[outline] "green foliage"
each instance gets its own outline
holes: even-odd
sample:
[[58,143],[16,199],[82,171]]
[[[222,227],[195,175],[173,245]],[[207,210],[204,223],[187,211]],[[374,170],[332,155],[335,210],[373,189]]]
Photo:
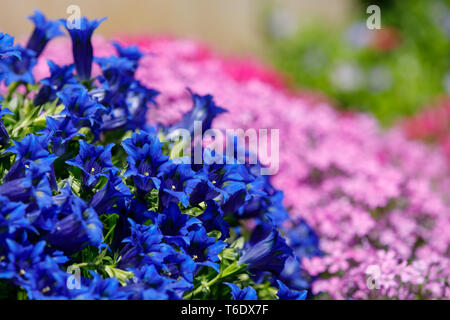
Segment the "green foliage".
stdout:
[[[367,4],[360,7],[361,16],[359,22],[360,33],[351,35],[350,29],[357,30],[359,24],[353,24],[341,30],[331,30],[322,23],[304,29],[292,39],[282,40],[274,45],[273,58],[276,65],[291,75],[296,83],[307,89],[319,90],[337,100],[336,104],[339,108],[371,112],[385,125],[393,124],[400,117],[413,114],[423,107],[432,102],[436,96],[445,93],[445,77],[450,73],[450,28],[445,26],[443,21],[450,18],[449,1],[435,1],[414,0],[408,1],[393,1],[388,4],[384,1],[374,1],[381,7],[381,30],[369,30],[364,26],[368,16],[365,12]],[[385,41],[392,41],[396,43],[393,49],[380,48],[383,36]],[[368,42],[364,44],[355,44],[355,41]]]

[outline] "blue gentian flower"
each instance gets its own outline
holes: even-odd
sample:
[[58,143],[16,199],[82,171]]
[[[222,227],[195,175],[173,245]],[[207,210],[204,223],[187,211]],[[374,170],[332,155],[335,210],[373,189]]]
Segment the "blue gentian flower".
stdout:
[[26,205],[20,202],[14,202],[8,199],[7,197],[0,195],[0,245],[4,241],[7,236],[14,234],[17,230],[28,229],[34,231],[36,231],[31,225],[29,220],[26,217]]
[[138,267],[144,262],[152,261],[149,253],[157,252],[164,246],[161,244],[163,237],[157,225],[149,225],[151,226],[137,224],[131,219],[129,219],[131,235],[122,241],[124,246],[120,252],[121,260],[120,258],[119,267],[122,268]]
[[185,248],[189,245],[189,237],[187,236],[189,227],[196,223],[200,223],[199,219],[191,218],[189,215],[181,213],[181,212],[177,204],[171,203],[168,207],[163,210],[162,213],[156,215],[154,219],[154,223],[158,226],[167,242],[171,244],[174,244],[180,247]]
[[211,128],[212,122],[216,116],[222,113],[227,112],[226,110],[216,105],[213,99],[213,96],[209,95],[202,96],[195,93],[188,89],[189,93],[191,94],[193,103],[193,107],[190,111],[183,115],[183,118],[178,122],[170,126],[166,129],[169,134],[181,128],[189,130],[192,137],[194,133],[194,121],[202,121],[202,134],[207,130]]
[[66,161],[67,164],[77,167],[82,171],[82,187],[89,190],[97,184],[101,176],[106,177],[108,172],[114,172],[119,170],[113,166],[111,159],[111,150],[114,145],[110,144],[104,147],[102,146],[96,146],[86,143],[83,139],[78,142],[80,146],[79,153],[76,158]]
[[178,289],[188,290],[192,290],[193,284],[192,286],[194,275],[197,269],[196,264],[192,258],[188,255],[183,253],[176,250],[171,246],[163,246],[159,253],[156,253],[154,259],[153,259],[160,270],[160,272],[169,278],[179,281],[181,285]]
[[82,286],[81,292],[75,293],[73,299],[88,300],[126,300],[130,295],[127,291],[121,290],[119,281],[115,278],[108,278],[104,279],[98,274],[91,270],[90,273],[92,279],[83,279],[85,283]]
[[[46,252],[46,241],[40,241],[33,244],[16,242],[11,239],[6,239],[7,250],[6,267],[0,270],[0,278],[7,279],[15,278],[15,281],[22,285],[24,285],[35,280],[32,271],[39,264],[46,261],[48,256]],[[63,256],[61,252],[55,251],[51,254],[50,259],[56,264],[62,264],[68,261],[67,257]]]
[[18,59],[16,55],[8,57],[0,61],[0,72],[5,80],[6,85],[10,85],[11,83],[18,82],[34,84],[35,80],[34,81],[33,70],[37,63],[36,54],[33,50],[28,49],[16,46],[15,50],[20,53],[21,59]]
[[190,228],[191,230],[188,235],[190,242],[189,247],[185,250],[192,258],[197,264],[198,268],[203,266],[210,267],[220,273],[218,262],[219,261],[218,254],[228,245],[222,241],[218,241],[213,237],[209,237],[205,229],[199,224],[195,224]]
[[191,290],[192,285],[182,278],[177,280],[161,275],[160,274],[154,265],[147,265],[137,269],[131,269],[137,281],[132,281],[122,288],[121,290],[130,294],[129,299],[138,300],[144,299],[145,300],[176,300],[181,299],[181,295],[185,291]]
[[91,38],[94,31],[106,18],[103,18],[99,20],[95,20],[89,21],[86,17],[82,17],[80,21],[80,28],[68,28],[66,23],[66,27],[71,37],[72,41],[72,48],[75,65],[76,70],[78,78],[83,81],[89,80],[91,76],[92,65],[93,57],[93,49],[91,41]]
[[13,152],[16,156],[16,160],[4,178],[4,183],[25,176],[25,170],[32,162],[41,167],[42,170],[47,171],[51,171],[51,165],[56,158],[57,157],[48,151],[48,147],[49,137],[45,135],[38,136],[33,134],[29,134],[19,141],[13,141],[14,145],[4,151],[7,152]]
[[11,180],[0,185],[0,193],[13,201],[21,201],[25,203],[31,203],[35,205],[30,208],[35,207],[41,209],[52,205],[52,188],[50,182],[51,168],[49,163],[45,165],[39,165],[33,162],[31,162],[28,166],[24,177]]
[[19,50],[16,50],[18,49],[14,47],[14,37],[10,36],[9,34],[3,33],[0,32],[0,58],[7,57],[15,56],[18,60],[21,58],[21,54]]
[[139,61],[144,55],[139,49],[136,45],[125,47],[121,45],[117,42],[113,42],[113,45],[116,49],[119,56],[119,57],[128,59],[129,60],[134,62],[135,64],[135,68],[136,68]]
[[137,194],[143,196],[153,189],[159,189],[162,181],[157,177],[158,175],[160,166],[167,162],[168,156],[163,155],[161,147],[163,145],[159,140],[157,136],[151,135],[146,132],[142,131],[139,133],[133,133],[131,137],[123,141],[122,146],[129,156],[127,157],[128,167],[124,175],[126,177],[131,177],[136,188]]
[[35,97],[33,101],[35,105],[41,105],[48,102],[55,100],[57,98],[56,93],[62,90],[65,85],[73,85],[78,83],[73,73],[74,65],[59,66],[49,60],[47,62],[50,72],[50,76],[41,80],[40,82],[42,86],[38,93]]
[[59,266],[55,262],[52,257],[46,256],[44,260],[35,265],[32,270],[28,273],[30,280],[20,285],[26,290],[28,299],[33,300],[53,299],[52,300],[66,299],[71,297],[71,293],[67,287],[67,279],[69,274],[61,270]]
[[7,251],[7,263],[6,268],[2,268],[0,271],[0,278],[6,279],[10,279],[15,277],[26,279],[24,278],[27,274],[27,271],[32,269],[32,267],[43,259],[44,249],[46,245],[45,241],[41,241],[33,245],[17,243],[11,239],[6,239]]
[[196,177],[195,173],[188,164],[176,164],[172,161],[169,161],[160,166],[159,170],[158,177],[162,182],[160,188],[159,198],[160,202],[160,208],[168,207],[171,202],[181,202],[185,208],[189,205],[189,195],[200,181],[200,179]]
[[66,151],[66,147],[68,142],[72,140],[76,136],[83,136],[74,125],[70,116],[56,116],[52,117],[47,117],[46,122],[47,126],[41,132],[48,135],[50,138],[51,143],[52,151],[55,155],[59,157],[63,155]]
[[245,288],[241,289],[236,285],[232,283],[228,283],[226,282],[223,284],[226,284],[231,289],[231,293],[233,300],[257,300],[257,294],[255,289],[250,286],[249,286]]
[[294,250],[296,256],[300,258],[318,256],[322,254],[319,248],[319,237],[312,228],[308,225],[304,219],[299,219],[296,221],[292,221],[290,228],[285,228],[287,240],[287,242]]
[[229,224],[224,220],[223,216],[223,212],[217,202],[213,200],[206,201],[207,206],[204,212],[196,218],[201,221],[203,225],[207,232],[210,232],[214,230],[217,230],[221,232],[220,240],[223,240],[229,238],[230,234],[229,232],[230,228]]
[[49,41],[55,37],[59,36],[64,34],[60,31],[61,21],[53,21],[47,20],[45,16],[38,10],[34,10],[34,15],[29,17],[29,20],[33,22],[35,26],[35,28],[27,44],[27,49],[33,50],[36,54],[36,57],[39,57],[42,52]]
[[145,87],[138,81],[134,81],[130,86],[127,95],[126,101],[128,106],[129,118],[128,127],[133,130],[136,129],[141,129],[145,128],[147,119],[146,118],[146,114],[148,109],[148,105],[151,104],[156,105],[155,97],[159,95],[159,91]]
[[90,96],[88,91],[82,85],[66,85],[63,90],[57,93],[57,96],[66,108],[60,114],[66,115],[70,115],[76,127],[80,128],[85,126],[90,128],[96,136],[99,134],[102,123],[102,115],[106,110],[106,108],[96,100]]
[[205,148],[204,153],[204,162],[205,162],[200,170],[196,172],[196,176],[201,180],[190,194],[189,200],[192,205],[196,205],[204,201],[212,200],[220,196],[220,201],[223,203],[228,201],[230,197],[238,193],[245,194],[247,190],[247,186],[240,172],[241,168],[238,168],[242,165],[234,164],[226,164],[226,158],[225,156],[222,163],[208,162],[214,157],[215,152]]
[[277,293],[279,300],[305,300],[307,295],[307,291],[305,290],[299,291],[290,289],[280,281],[278,279],[277,281],[279,288],[279,289]]
[[292,250],[286,243],[278,231],[270,226],[259,225],[255,228],[249,241],[244,248],[241,256],[238,262],[240,264],[246,264],[249,271],[256,274],[258,273],[267,271],[277,275],[281,273],[284,267],[286,259],[293,254]]
[[[5,126],[2,120],[3,115],[12,114],[14,113],[10,111],[10,110],[6,108],[2,108],[0,111],[0,146],[4,146],[8,143],[9,139],[9,136]],[[0,105],[0,109],[1,107],[3,105]]]
[[62,190],[59,197],[54,199],[60,206],[60,220],[55,223],[54,228],[47,236],[47,240],[52,246],[69,254],[77,252],[89,245],[98,246],[102,242],[103,236],[102,230],[103,225],[94,209],[87,206],[83,200],[74,195],[68,183]]
[[302,268],[301,263],[301,258],[306,257],[320,256],[322,254],[319,248],[319,239],[317,235],[307,223],[302,219],[291,223],[289,227],[285,227],[283,228],[286,234],[288,244],[294,251],[295,256],[287,258],[283,271],[278,278],[291,288],[298,290],[308,289],[311,279]]
[[115,173],[110,171],[108,174],[108,180],[104,187],[94,194],[89,203],[89,206],[95,209],[98,214],[103,214],[108,213],[110,209],[114,206],[119,199],[123,200],[126,198],[130,198],[134,195],[130,191],[128,186],[123,183],[122,178]]

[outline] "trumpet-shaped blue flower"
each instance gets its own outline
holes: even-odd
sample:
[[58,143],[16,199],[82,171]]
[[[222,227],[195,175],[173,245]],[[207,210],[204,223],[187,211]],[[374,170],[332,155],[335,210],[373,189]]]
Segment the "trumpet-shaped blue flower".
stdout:
[[225,282],[225,283],[231,290],[232,299],[235,300],[257,300],[257,297],[256,290],[250,286],[246,287],[242,289],[240,288],[236,285],[232,283],[229,283]]
[[29,20],[33,22],[35,26],[35,28],[27,44],[27,49],[33,50],[36,54],[36,57],[39,57],[42,52],[49,41],[55,37],[59,36],[63,34],[60,29],[61,25],[61,21],[55,21],[47,20],[45,16],[38,10],[34,10],[34,15],[29,17]]
[[117,168],[113,167],[113,164],[111,160],[111,150],[114,145],[110,144],[105,147],[101,146],[96,146],[86,143],[83,139],[78,142],[80,146],[79,153],[76,158],[66,161],[67,164],[77,167],[82,171],[82,187],[89,190],[97,184],[101,176],[107,177],[107,173],[117,171]]
[[72,120],[70,116],[56,116],[52,117],[47,117],[46,119],[47,127],[41,131],[46,134],[50,137],[52,152],[58,157],[63,155],[66,151],[67,143],[71,140],[76,136],[83,136],[74,125]]
[[202,224],[208,233],[214,230],[217,230],[221,232],[220,240],[225,240],[223,239],[229,238],[230,234],[229,232],[230,228],[229,224],[224,220],[223,216],[223,212],[217,202],[213,200],[208,200],[210,201],[206,201],[207,207],[204,212],[197,217],[202,223]]
[[48,102],[55,100],[57,92],[61,91],[65,85],[74,85],[78,83],[73,73],[74,65],[59,66],[49,60],[47,62],[50,72],[50,76],[41,80],[40,82],[42,86],[38,93],[35,97],[33,101],[35,105],[41,105]]
[[30,222],[26,217],[25,211],[27,206],[20,202],[14,202],[8,199],[7,197],[0,195],[0,245],[8,236],[13,234],[18,230],[26,229],[35,231],[35,229],[31,226]]
[[279,280],[277,280],[278,285],[279,289],[277,293],[279,300],[305,300],[307,295],[307,291],[305,290],[300,291],[294,290],[289,289],[288,287]]
[[4,33],[0,33],[0,58],[14,56],[19,59],[21,58],[20,50],[16,50],[18,49],[14,47],[14,37],[13,37],[8,34]]
[[168,243],[177,245],[177,246],[185,248],[189,245],[189,237],[187,237],[189,227],[196,223],[200,223],[199,219],[191,218],[189,215],[181,213],[181,212],[177,204],[171,203],[168,207],[164,209],[162,213],[156,215],[154,219],[154,223],[159,226],[159,228],[164,236],[164,237]]
[[122,200],[126,198],[130,198],[134,195],[130,191],[128,187],[123,182],[121,177],[117,176],[115,172],[110,171],[108,174],[108,180],[105,186],[97,192],[94,195],[89,202],[89,206],[95,209],[98,214],[102,214],[109,213],[109,211],[116,203],[119,199]]
[[199,224],[195,224],[189,229],[191,229],[188,235],[190,240],[189,247],[185,250],[192,258],[196,263],[198,268],[203,266],[210,267],[219,272],[219,266],[217,262],[219,261],[218,254],[228,245],[222,241],[218,241],[213,237],[209,237],[204,227]]
[[120,252],[121,259],[118,265],[122,268],[138,267],[145,261],[151,261],[150,253],[158,252],[162,246],[161,241],[163,240],[163,236],[157,226],[158,225],[149,225],[151,226],[137,224],[131,219],[129,219],[131,235],[127,238],[123,240],[124,246]]
[[250,272],[256,273],[268,271],[276,275],[279,275],[283,269],[287,258],[293,254],[292,250],[286,243],[278,231],[270,226],[259,225],[253,232],[249,242],[246,245],[238,262],[240,264],[246,264]]
[[113,46],[114,46],[119,56],[119,57],[128,59],[128,60],[132,61],[136,64],[135,67],[136,68],[139,61],[144,55],[139,49],[136,45],[125,47],[121,45],[117,42],[113,42]]
[[90,96],[88,90],[79,85],[67,85],[63,90],[57,93],[57,96],[66,108],[60,114],[66,115],[70,115],[76,127],[80,128],[86,126],[92,129],[94,134],[98,135],[102,124],[102,115],[107,109],[95,99]]
[[127,159],[128,167],[124,175],[126,177],[131,177],[136,188],[137,194],[143,196],[153,189],[159,189],[162,181],[157,177],[159,172],[159,167],[168,161],[168,157],[162,154],[162,144],[156,136],[143,132],[138,133],[133,133],[131,138],[126,139],[121,143],[128,155]]
[[10,85],[11,83],[18,82],[34,84],[35,80],[34,81],[33,70],[37,63],[36,54],[33,50],[28,49],[18,46],[14,49],[19,52],[21,59],[17,58],[16,55],[8,57],[0,61],[0,74],[5,80],[6,85]]
[[103,18],[99,20],[95,20],[89,21],[86,17],[80,18],[80,27],[78,28],[72,26],[70,27],[66,26],[72,40],[72,50],[75,63],[76,72],[80,80],[89,80],[91,76],[93,56],[93,49],[91,40],[94,30],[107,18]]
[[47,240],[52,246],[69,254],[79,251],[89,245],[98,246],[102,241],[103,235],[102,233],[103,225],[94,209],[87,206],[85,202],[72,193],[68,183],[61,191],[60,197],[54,199],[60,206],[60,219],[55,223],[54,228],[47,236]]
[[210,129],[213,121],[216,116],[222,113],[227,112],[226,110],[216,105],[213,99],[213,96],[209,95],[202,96],[195,93],[188,89],[188,90],[192,97],[193,104],[193,108],[188,112],[184,114],[182,119],[178,122],[174,124],[167,128],[169,134],[177,129],[183,128],[189,130],[192,136],[194,133],[194,121],[201,121],[202,125],[202,135],[206,130]]
[[180,201],[186,208],[189,204],[189,195],[200,181],[200,179],[196,177],[195,173],[188,164],[176,164],[172,161],[168,161],[159,168],[158,178],[162,181],[161,185],[159,198],[160,202],[160,208],[168,207],[171,202],[179,203]]

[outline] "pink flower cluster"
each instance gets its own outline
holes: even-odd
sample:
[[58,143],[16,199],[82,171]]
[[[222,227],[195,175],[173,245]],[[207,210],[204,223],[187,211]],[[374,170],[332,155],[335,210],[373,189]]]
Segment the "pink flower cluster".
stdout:
[[[152,109],[148,116],[149,122],[170,122],[180,117],[181,113],[190,108],[190,99],[186,91],[186,86],[201,94],[212,93],[218,105],[230,110],[214,121],[215,128],[280,128],[279,173],[273,177],[273,184],[284,191],[286,204],[292,217],[303,216],[320,236],[323,256],[302,260],[304,269],[317,278],[311,290],[320,297],[339,299],[396,298],[450,298],[449,282],[450,268],[449,246],[450,242],[450,171],[444,155],[439,151],[420,142],[409,141],[399,126],[384,132],[373,117],[362,114],[342,115],[325,102],[302,95],[288,93],[281,78],[271,71],[254,62],[226,59],[193,41],[164,38],[143,38],[123,40],[124,44],[138,43],[142,51],[149,54],[141,62],[137,77],[146,84],[163,92],[158,98],[159,107]],[[60,56],[58,63],[70,63],[70,44],[54,41],[43,56],[54,58]],[[95,43],[95,55],[109,55],[115,51],[104,39],[96,38]],[[44,61],[40,61],[38,72],[47,73]]]

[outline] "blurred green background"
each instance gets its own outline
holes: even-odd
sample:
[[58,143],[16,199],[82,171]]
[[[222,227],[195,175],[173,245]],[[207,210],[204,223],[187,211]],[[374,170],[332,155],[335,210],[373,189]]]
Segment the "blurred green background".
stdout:
[[[370,1],[365,0],[359,3],[360,10],[355,10],[353,18],[340,28],[330,28],[319,21],[301,29],[296,35],[285,39],[272,39],[272,59],[277,66],[291,75],[295,82],[303,87],[321,91],[336,99],[336,104],[343,109],[354,109],[373,112],[385,126],[392,124],[401,117],[411,115],[430,104],[439,97],[450,94],[450,1],[446,0]],[[381,8],[381,30],[368,30],[366,23],[369,16],[365,9],[373,3]]]

